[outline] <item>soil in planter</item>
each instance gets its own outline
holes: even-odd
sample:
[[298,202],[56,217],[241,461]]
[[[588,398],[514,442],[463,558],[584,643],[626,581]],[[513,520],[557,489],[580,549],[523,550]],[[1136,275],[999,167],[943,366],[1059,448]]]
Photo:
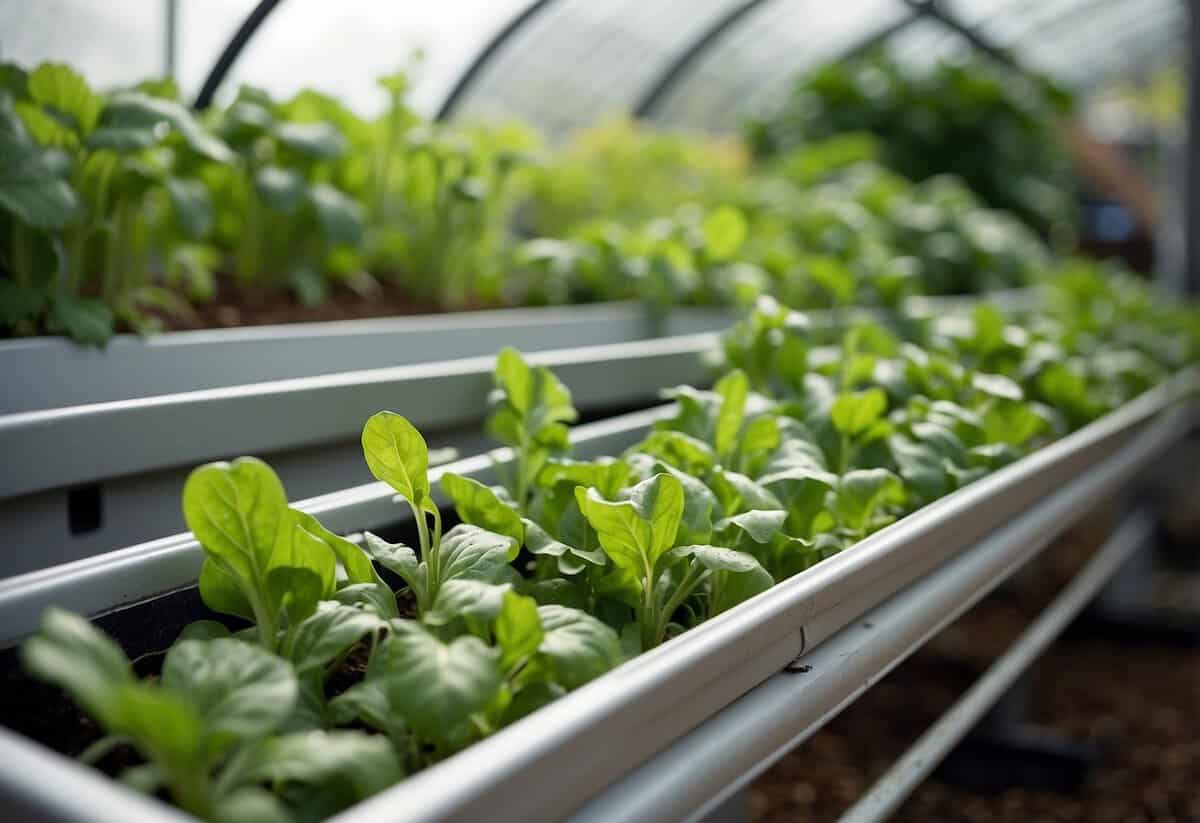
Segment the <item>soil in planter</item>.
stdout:
[[[1200,649],[1143,638],[1131,641],[1098,634],[1085,619],[1078,622],[1034,668],[1032,721],[1076,741],[1099,743],[1104,754],[1081,791],[1074,793],[1012,789],[993,794],[976,793],[932,779],[921,785],[892,819],[906,823],[1026,823],[1030,821],[1077,821],[1091,823],[1178,823],[1200,821],[1200,669]],[[751,816],[754,821],[835,821],[930,726],[1019,635],[1094,551],[1099,541],[1094,533],[1076,532],[1050,549],[1044,559],[1010,586],[987,598],[752,785],[750,792]]]
[[[381,284],[378,292],[366,297],[348,288],[335,284],[326,300],[317,305],[309,306],[300,302],[290,291],[240,285],[228,278],[220,278],[216,295],[209,301],[193,305],[193,314],[189,316],[159,316],[166,330],[221,328],[289,323],[346,320],[443,312],[446,308],[430,301],[417,299],[400,288],[386,283]],[[479,302],[473,302],[454,309],[464,311],[499,307]]]

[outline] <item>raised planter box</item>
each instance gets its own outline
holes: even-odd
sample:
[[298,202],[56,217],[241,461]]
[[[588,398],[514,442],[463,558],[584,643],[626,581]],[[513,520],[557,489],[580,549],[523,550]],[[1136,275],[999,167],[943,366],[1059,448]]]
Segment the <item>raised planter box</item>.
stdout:
[[[146,339],[121,337],[104,352],[82,349],[55,338],[0,343],[0,379],[13,388],[0,405],[0,451],[14,469],[0,475],[0,527],[13,538],[8,551],[0,551],[0,578],[102,553],[181,530],[178,498],[186,473],[197,463],[247,454],[269,458],[293,494],[302,499],[367,480],[358,442],[362,422],[385,407],[404,413],[426,433],[432,446],[454,446],[467,455],[489,447],[480,435],[495,353],[506,344],[523,349],[533,362],[552,367],[573,391],[577,408],[592,417],[650,404],[664,387],[685,383],[702,384],[708,376],[698,355],[712,347],[734,316],[725,310],[683,308],[654,319],[635,303],[466,313],[437,316],[165,334]],[[971,298],[912,298],[905,306],[907,316],[932,316],[972,304]],[[1016,308],[1037,298],[1033,291],[991,294],[988,298]],[[836,318],[816,312],[814,322],[832,327]]]
[[[1200,414],[1197,373],[1186,372],[1091,425],[887,527],[851,548],[604,676],[495,735],[335,818],[343,823],[372,820],[413,821],[493,819],[500,809],[507,820],[558,819],[575,811],[604,788],[863,615],[946,562],[1020,522],[1029,545],[1059,533],[1103,495],[1128,482],[1194,427]],[[114,554],[112,563],[82,562],[0,583],[0,635],[12,642],[28,632],[45,604],[54,603],[96,614],[124,602],[139,602],[187,581],[185,574],[198,568],[201,550],[186,534]],[[8,808],[39,810],[40,819],[78,822],[108,820],[112,809],[124,809],[150,819],[179,820],[180,813],[133,796],[129,790],[8,732],[0,735],[0,791]],[[302,504],[337,530],[371,527],[391,497],[390,489],[374,484]],[[580,430],[582,454],[618,447],[638,436],[655,416],[652,411]],[[1005,540],[1013,564],[1021,557],[1021,540]],[[86,804],[60,797],[66,785],[89,799]],[[469,461],[455,468],[480,474],[487,464]],[[403,508],[396,506],[390,520],[403,521]]]
[[[359,442],[363,421],[382,408],[401,411],[424,431],[432,447],[455,446],[465,455],[486,451],[490,442],[481,434],[495,361],[494,351],[484,356],[292,379],[0,416],[0,450],[9,466],[22,468],[0,474],[0,526],[12,539],[0,556],[0,578],[98,554],[182,530],[179,497],[187,472],[198,463],[251,453],[270,460],[293,495],[302,499],[369,480]],[[715,345],[717,335],[706,333],[614,344],[561,349],[530,354],[529,361],[551,367],[573,391],[575,404],[583,414],[595,416],[654,403],[661,388],[682,383],[703,383],[708,376],[699,354]]]
[[166,333],[145,337],[118,335],[102,350],[78,346],[62,338],[48,337],[0,341],[0,378],[7,389],[0,398],[1,415],[336,373],[490,355],[506,344],[528,352],[715,331],[728,327],[734,313],[720,309],[680,308],[658,318],[637,303],[605,303],[596,305],[478,311],[406,317]]

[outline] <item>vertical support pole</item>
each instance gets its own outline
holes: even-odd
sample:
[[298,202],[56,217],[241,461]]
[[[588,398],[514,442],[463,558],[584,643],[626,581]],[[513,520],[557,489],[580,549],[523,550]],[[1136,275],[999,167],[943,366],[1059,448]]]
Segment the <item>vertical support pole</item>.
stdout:
[[164,61],[164,76],[171,79],[175,79],[177,75],[178,19],[178,0],[164,0],[165,4]]
[[1186,150],[1186,193],[1183,225],[1185,233],[1185,252],[1184,293],[1194,296],[1200,295],[1200,0],[1188,0],[1188,92]]

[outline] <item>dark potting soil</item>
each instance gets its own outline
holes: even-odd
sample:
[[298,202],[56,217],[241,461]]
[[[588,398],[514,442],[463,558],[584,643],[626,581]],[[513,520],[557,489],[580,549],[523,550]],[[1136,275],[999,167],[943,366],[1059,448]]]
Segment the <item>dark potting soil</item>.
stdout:
[[[1083,618],[1033,668],[1032,721],[1074,742],[1097,744],[1102,755],[1080,791],[1058,791],[1012,788],[995,793],[972,791],[934,777],[922,784],[892,818],[903,823],[1022,823],[1033,821],[1077,821],[1085,823],[1197,823],[1200,819],[1200,648],[1146,638],[1114,638],[1106,629]],[[1077,531],[1051,548],[1010,586],[988,597],[753,784],[749,796],[752,819],[759,823],[836,821],[1020,634],[1098,546],[1100,529]]]
[[[326,299],[319,304],[310,306],[299,301],[290,291],[240,285],[229,278],[220,278],[217,292],[211,300],[193,305],[191,314],[183,316],[158,315],[166,330],[206,329],[290,323],[347,320],[444,312],[449,310],[431,301],[417,298],[391,284],[381,284],[377,291],[369,295],[363,295],[344,286],[335,285]],[[477,302],[454,308],[461,311],[500,307]]]

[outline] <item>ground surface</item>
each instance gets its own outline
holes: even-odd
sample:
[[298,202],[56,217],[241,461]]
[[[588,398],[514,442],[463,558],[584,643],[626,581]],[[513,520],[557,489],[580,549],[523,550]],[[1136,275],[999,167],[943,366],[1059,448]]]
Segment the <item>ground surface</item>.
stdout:
[[[1090,823],[1200,823],[1200,651],[1194,647],[1100,636],[1081,622],[1034,669],[1033,711],[1036,722],[1080,740],[1102,744],[1103,757],[1081,791],[1074,793],[1012,789],[996,794],[981,794],[927,780],[893,818],[908,823],[1075,821]],[[1095,540],[1077,537],[1073,543],[1057,545],[1041,564],[1020,577],[1015,588],[991,596],[940,635],[924,651],[902,665],[824,729],[758,780],[749,793],[754,821],[835,821],[972,682],[994,656],[1009,645],[1095,546]]]

